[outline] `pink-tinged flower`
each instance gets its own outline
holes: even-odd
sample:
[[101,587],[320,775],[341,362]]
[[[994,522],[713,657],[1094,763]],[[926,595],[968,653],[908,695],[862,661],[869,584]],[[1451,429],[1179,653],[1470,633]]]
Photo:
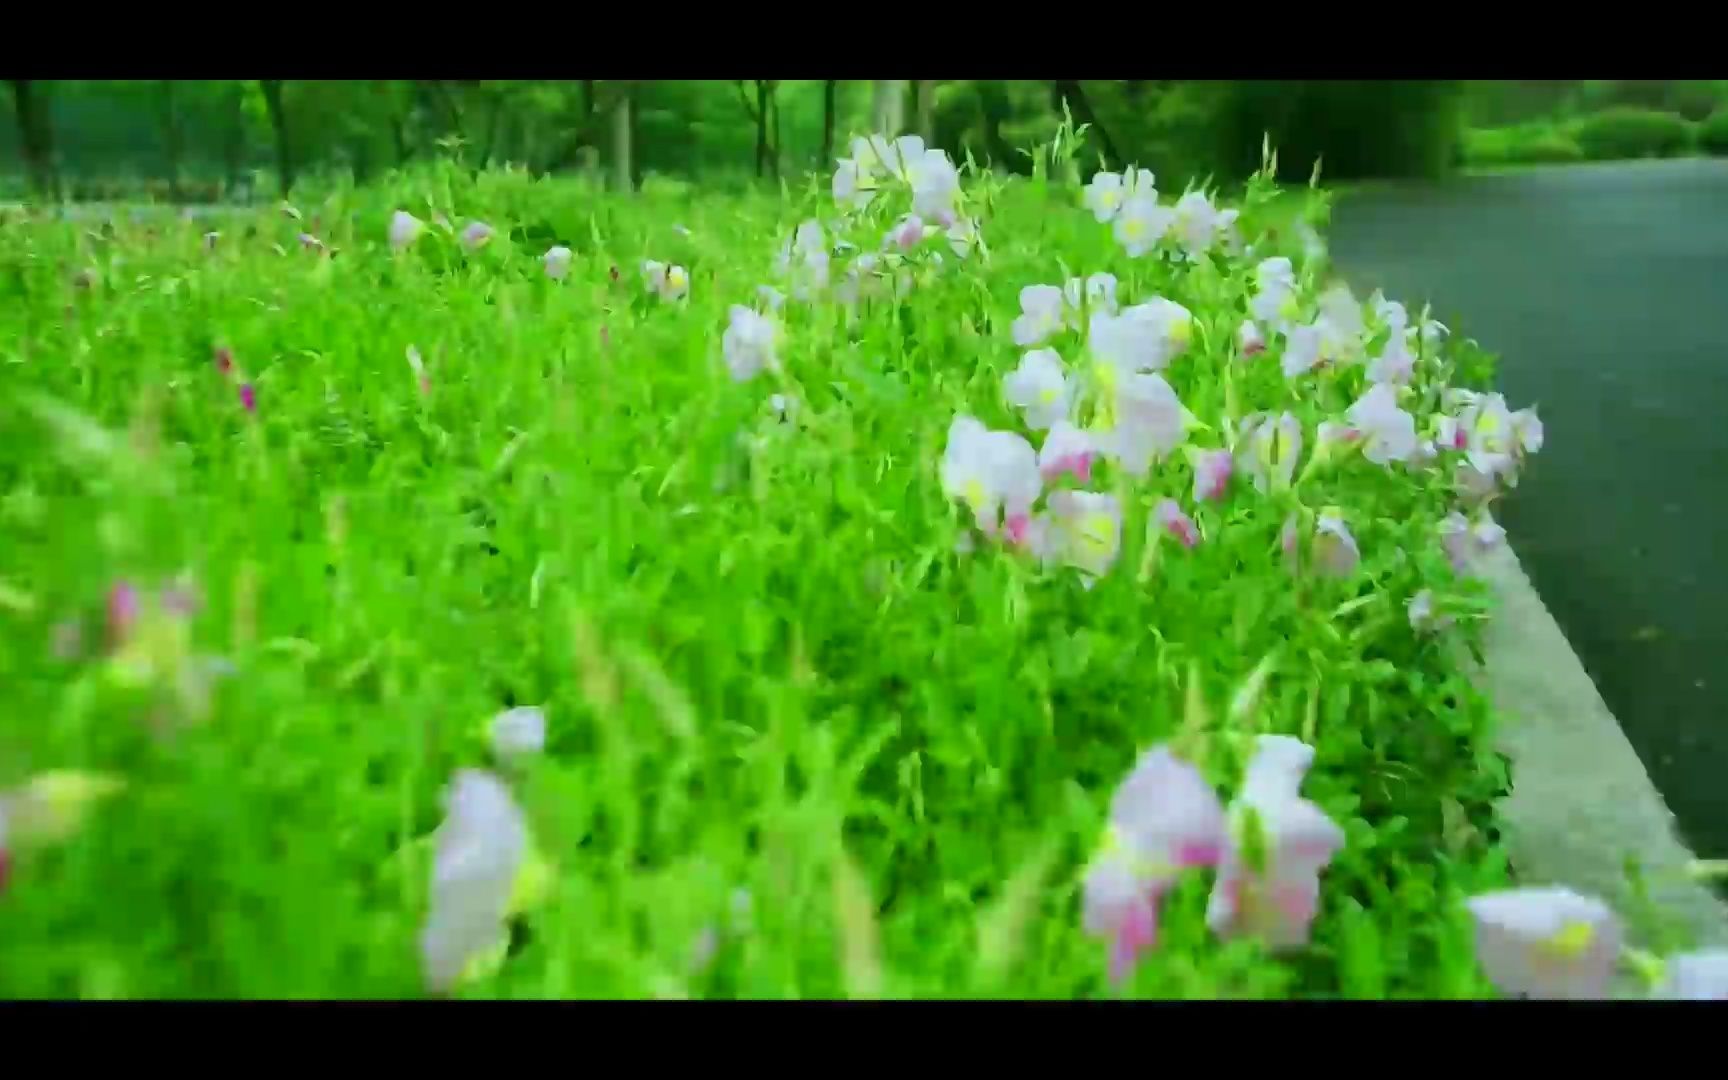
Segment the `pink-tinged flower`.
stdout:
[[1034,346],[1040,344],[1060,329],[1063,323],[1063,292],[1059,287],[1048,285],[1025,286],[1020,293],[1021,314],[1012,325],[1013,340],[1019,346]]
[[1412,415],[1398,407],[1396,390],[1389,384],[1376,383],[1346,411],[1346,418],[1364,437],[1363,455],[1367,460],[1383,466],[1395,461],[1407,461],[1414,452],[1417,444],[1415,420]]
[[1728,1001],[1728,949],[1718,948],[1670,957],[1666,962],[1665,975],[1654,996],[1665,1000]]
[[551,280],[562,280],[566,277],[573,258],[573,253],[570,248],[563,246],[555,246],[547,250],[543,257],[544,272]]
[[1070,566],[1082,572],[1088,580],[1103,576],[1115,562],[1120,552],[1122,515],[1119,501],[1113,495],[1063,489],[1051,493],[1047,501],[1048,518],[1034,521],[1028,545],[1043,558]]
[[225,346],[220,346],[215,349],[214,360],[215,366],[220,374],[227,376],[231,374],[234,368],[234,363],[232,350]]
[[1196,502],[1214,501],[1223,498],[1234,469],[1234,455],[1227,449],[1202,450],[1196,457],[1193,496]]
[[112,585],[108,593],[106,606],[108,643],[111,648],[118,648],[130,639],[132,632],[138,621],[141,609],[141,598],[136,586],[129,581],[121,580]]
[[[1036,453],[1023,437],[1011,432],[990,430],[974,418],[960,414],[950,425],[940,475],[943,491],[951,498],[959,499],[972,510],[978,528],[987,535],[997,536],[1004,519],[1029,519],[1031,506],[1043,488]],[[1024,525],[1010,524],[1010,529],[1023,529]]]
[[479,221],[472,221],[465,227],[460,236],[460,243],[466,251],[473,252],[486,245],[493,238],[494,230],[490,225]]
[[1331,576],[1342,578],[1354,573],[1360,561],[1360,553],[1354,538],[1345,524],[1335,513],[1323,512],[1318,516],[1312,550],[1314,561],[1320,571]]
[[411,245],[421,234],[424,224],[413,215],[405,211],[398,210],[392,216],[388,229],[388,243],[393,250],[399,251]]
[[909,252],[918,246],[924,238],[924,222],[917,214],[909,214],[899,220],[884,236],[884,247],[895,247],[904,252]]
[[1293,573],[1299,571],[1301,554],[1300,545],[1301,536],[1299,515],[1293,511],[1287,517],[1280,530],[1279,543],[1287,568]]
[[1019,366],[1004,379],[1004,391],[1007,402],[1022,410],[1027,425],[1034,430],[1047,429],[1068,416],[1074,395],[1059,354],[1054,349],[1040,349],[1025,354]]
[[1083,885],[1083,926],[1087,933],[1107,940],[1111,982],[1119,984],[1128,976],[1141,954],[1156,945],[1158,905],[1185,869],[1218,865],[1227,845],[1226,816],[1214,790],[1194,767],[1161,745],[1143,753],[1112,798],[1104,844],[1089,866]]
[[1064,419],[1056,422],[1050,428],[1039,451],[1039,468],[1046,482],[1051,483],[1064,473],[1072,474],[1081,484],[1090,483],[1092,465],[1098,455],[1097,443],[1089,433],[1076,427]]
[[1474,921],[1476,958],[1491,983],[1503,994],[1529,998],[1584,1000],[1606,998],[1622,945],[1623,930],[1616,914],[1602,901],[1562,887],[1528,887],[1494,892],[1473,897],[1465,904]]
[[409,366],[416,379],[417,386],[423,395],[430,393],[431,385],[420,354],[415,346],[409,345],[406,351],[406,359]]
[[1197,527],[1191,518],[1185,513],[1174,499],[1166,498],[1159,501],[1154,508],[1153,514],[1154,520],[1161,530],[1176,539],[1185,547],[1190,549],[1196,546],[1200,539]]
[[253,384],[247,382],[240,385],[238,389],[239,399],[245,411],[250,414],[255,414],[257,407],[256,392]]
[[1463,451],[1467,444],[1466,433],[1455,417],[1440,414],[1435,421],[1435,433],[1434,442],[1438,448],[1453,451]]
[[419,940],[425,984],[434,992],[447,992],[459,982],[470,965],[505,941],[505,921],[510,899],[529,849],[528,825],[502,780],[479,769],[458,771],[445,798],[446,817],[436,833],[429,911]]
[[1237,337],[1238,350],[1244,358],[1251,358],[1266,352],[1266,340],[1259,327],[1252,319],[1245,319],[1238,328]]
[[1207,926],[1221,936],[1248,935],[1258,937],[1274,949],[1305,945],[1318,908],[1320,875],[1345,843],[1344,831],[1315,804],[1300,796],[1300,786],[1314,758],[1313,748],[1293,737],[1274,735],[1258,736],[1255,755],[1248,765],[1241,790],[1229,809],[1230,839],[1207,907]]
[[1469,573],[1479,559],[1504,542],[1505,530],[1484,510],[1474,525],[1461,514],[1455,511],[1447,515],[1439,524],[1442,546],[1455,573],[1462,575]]
[[1302,449],[1303,435],[1301,424],[1293,414],[1284,411],[1276,419],[1261,413],[1251,414],[1243,419],[1237,449],[1238,464],[1252,479],[1257,489],[1262,492],[1287,489],[1291,484]]
[[1119,379],[1114,386],[1114,427],[1097,436],[1101,450],[1131,475],[1142,476],[1148,471],[1153,460],[1169,453],[1181,444],[1186,434],[1186,419],[1181,402],[1167,382],[1158,374],[1133,374]]
[[1520,409],[1512,414],[1511,419],[1520,454],[1533,454],[1541,451],[1544,443],[1544,428],[1535,408]]

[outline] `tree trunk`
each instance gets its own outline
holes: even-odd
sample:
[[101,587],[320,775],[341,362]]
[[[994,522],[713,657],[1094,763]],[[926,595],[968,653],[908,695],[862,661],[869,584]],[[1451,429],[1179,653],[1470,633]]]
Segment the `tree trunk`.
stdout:
[[755,80],[756,92],[755,118],[756,122],[755,173],[758,179],[765,176],[768,163],[769,85],[767,80]]
[[640,122],[641,112],[639,94],[641,83],[632,79],[628,84],[630,138],[632,149],[631,158],[631,182],[632,190],[641,190],[645,166],[642,150],[643,144],[640,134]]
[[915,82],[915,98],[916,132],[927,144],[933,143],[935,124],[935,81],[927,80],[920,80]]
[[1055,80],[1053,84],[1053,93],[1059,103],[1065,99],[1077,124],[1086,124],[1097,137],[1106,160],[1106,168],[1123,164],[1122,160],[1107,132],[1099,122],[1082,87],[1077,80]]
[[223,151],[226,185],[229,198],[240,186],[244,155],[245,133],[244,84],[236,80],[232,85],[229,102],[230,106],[229,125],[225,135]]
[[616,89],[611,118],[612,134],[613,182],[618,191],[633,191],[632,146],[632,96],[627,87],[621,86]]
[[164,146],[170,200],[177,203],[182,202],[181,174],[182,140],[176,109],[174,80],[161,80],[160,85]]
[[985,80],[977,83],[983,122],[985,149],[990,158],[992,167],[1018,173],[1022,164],[1021,159],[1008,144],[1001,131],[1002,124],[1009,116],[1009,104],[1003,86],[999,81]]
[[904,80],[877,80],[874,85],[872,115],[873,132],[889,138],[897,137],[904,125]]
[[57,201],[59,192],[53,157],[52,126],[50,121],[45,88],[40,80],[15,80],[7,80],[13,91],[22,154],[32,189],[45,201]]
[[292,187],[295,176],[295,169],[286,115],[283,104],[282,93],[283,80],[259,80],[260,86],[273,129],[276,146],[276,156],[280,190],[283,198],[287,197]]
[[823,123],[820,161],[823,171],[833,164],[833,156],[836,112],[837,80],[825,80],[823,90]]

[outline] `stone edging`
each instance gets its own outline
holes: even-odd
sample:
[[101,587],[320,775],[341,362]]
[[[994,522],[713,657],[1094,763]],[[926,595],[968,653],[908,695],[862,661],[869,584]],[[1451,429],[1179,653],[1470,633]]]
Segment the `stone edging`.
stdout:
[[1623,860],[1635,853],[1644,869],[1650,896],[1666,915],[1688,930],[1698,945],[1728,945],[1728,908],[1708,887],[1684,876],[1685,865],[1696,858],[1676,833],[1674,819],[1606,704],[1528,579],[1510,545],[1502,545],[1483,568],[1500,601],[1484,636],[1485,669],[1479,678],[1501,717],[1496,740],[1513,761],[1512,794],[1500,804],[1510,856],[1520,880],[1529,884],[1562,884],[1603,897],[1624,913],[1631,910]]

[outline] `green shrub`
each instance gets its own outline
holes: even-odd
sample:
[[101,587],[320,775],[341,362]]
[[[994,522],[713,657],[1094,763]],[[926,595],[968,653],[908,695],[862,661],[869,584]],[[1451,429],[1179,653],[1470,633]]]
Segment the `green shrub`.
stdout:
[[1650,157],[1674,157],[1686,152],[1691,146],[1691,127],[1683,118],[1671,113],[1631,106],[1608,108],[1586,118],[1577,126],[1576,139],[1585,156],[1591,160],[1613,160]]
[[1565,132],[1548,124],[1529,124],[1506,127],[1467,130],[1462,141],[1463,159],[1466,164],[1477,166],[1562,163],[1583,161],[1584,153],[1576,140]]
[[1717,156],[1728,156],[1728,106],[1716,111],[1701,123],[1697,131],[1697,140],[1699,149],[1706,153]]
[[1451,167],[1460,132],[1461,88],[1458,82],[1437,80],[1378,82],[1338,80],[1302,81],[1247,81],[1221,84],[1217,126],[1221,159],[1230,175],[1248,175],[1258,166],[1263,136],[1278,150],[1280,179],[1307,181],[1318,159],[1324,177],[1331,179],[1441,175]]

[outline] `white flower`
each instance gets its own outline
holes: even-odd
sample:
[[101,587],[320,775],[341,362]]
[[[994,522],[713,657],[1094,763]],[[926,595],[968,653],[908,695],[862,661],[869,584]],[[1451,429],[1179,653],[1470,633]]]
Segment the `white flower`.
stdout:
[[493,752],[499,759],[512,759],[538,754],[543,751],[546,737],[546,721],[544,713],[540,708],[525,706],[512,708],[499,713],[492,720],[490,731]]
[[1108,571],[1119,555],[1122,517],[1119,502],[1113,495],[1063,489],[1053,492],[1047,500],[1049,511],[1048,530],[1040,545],[1046,557],[1077,569],[1090,578],[1100,577]]
[[464,249],[470,252],[476,251],[487,244],[492,238],[494,231],[490,225],[479,221],[473,221],[465,227],[459,238]]
[[1273,949],[1305,945],[1318,908],[1320,875],[1345,843],[1345,832],[1316,805],[1300,795],[1300,786],[1314,758],[1314,748],[1289,736],[1263,735],[1256,738],[1256,751],[1246,770],[1242,787],[1228,811],[1232,842],[1227,848],[1208,904],[1206,922],[1220,936],[1246,934],[1258,937]]
[[1259,327],[1252,319],[1245,319],[1238,328],[1237,337],[1238,350],[1243,358],[1251,358],[1265,352],[1266,340]]
[[733,380],[740,382],[747,381],[765,368],[774,369],[777,365],[776,351],[778,328],[772,320],[745,306],[733,305],[729,310],[729,324],[722,337],[723,357]]
[[996,536],[1005,524],[1010,534],[1024,530],[1031,506],[1043,488],[1036,452],[1019,434],[990,430],[974,418],[960,414],[950,425],[940,475],[943,490],[949,497],[961,500],[972,510],[978,527],[987,535]]
[[1093,314],[1089,327],[1088,344],[1095,361],[1120,375],[1161,370],[1186,348],[1191,336],[1192,316],[1184,307],[1166,299],[1156,298],[1130,308],[1115,316],[1103,311]]
[[1280,367],[1286,378],[1295,378],[1310,371],[1320,362],[1322,351],[1322,333],[1318,325],[1305,325],[1289,329]]
[[1117,290],[1118,282],[1113,275],[1106,273],[1094,273],[1085,279],[1075,278],[1068,279],[1063,290],[1065,304],[1065,324],[1071,328],[1078,328],[1085,324],[1082,315],[1097,312],[1115,314],[1118,310]]
[[1115,221],[1114,228],[1115,236],[1130,257],[1140,257],[1152,249],[1169,229],[1174,212],[1158,204],[1154,197],[1137,195],[1128,199]]
[[388,237],[390,246],[395,250],[400,250],[409,246],[417,239],[423,228],[423,223],[413,215],[405,211],[398,210],[393,215],[389,224]]
[[1384,466],[1393,461],[1407,462],[1415,452],[1418,443],[1414,417],[1398,407],[1396,392],[1390,384],[1376,383],[1346,411],[1347,421],[1364,437],[1363,454],[1368,461]]
[[643,263],[643,276],[648,287],[657,294],[662,301],[674,302],[686,299],[689,289],[689,281],[687,273],[682,266],[666,264],[649,259]]
[[1093,212],[1097,221],[1103,223],[1113,220],[1124,202],[1123,179],[1120,174],[1100,171],[1094,175],[1091,182],[1084,190],[1084,205]]
[[504,942],[507,907],[528,850],[527,824],[503,782],[490,773],[477,770],[458,771],[445,797],[446,818],[436,833],[429,910],[419,941],[425,982],[436,993],[453,988],[472,962]]
[[1260,492],[1288,489],[1292,481],[1303,444],[1303,431],[1300,421],[1287,410],[1275,418],[1257,413],[1243,418],[1237,443],[1238,465],[1249,475]]
[[1379,356],[1369,364],[1366,374],[1370,382],[1398,386],[1407,385],[1413,380],[1415,357],[1409,350],[1405,338],[1400,334],[1393,334]]
[[1293,292],[1296,284],[1294,268],[1289,258],[1281,256],[1274,256],[1261,261],[1255,268],[1256,283],[1262,291],[1273,291],[1283,293]]
[[944,231],[952,252],[960,259],[966,259],[973,249],[980,246],[980,239],[976,222],[968,218],[959,218]]
[[1510,471],[1514,463],[1513,452],[1517,433],[1503,397],[1497,393],[1489,393],[1468,404],[1460,418],[1466,441],[1466,454],[1470,466],[1484,477],[1491,478]]
[[1009,403],[1024,410],[1026,424],[1034,430],[1047,429],[1068,416],[1073,397],[1060,356],[1054,349],[1042,349],[1026,353],[1019,366],[1006,377],[1004,385],[1006,397]]
[[1618,918],[1604,902],[1563,887],[1527,887],[1474,896],[1466,905],[1475,922],[1476,957],[1488,979],[1504,994],[1549,999],[1605,999],[1622,945],[1623,932]]
[[780,291],[769,285],[758,285],[757,291],[758,299],[766,310],[777,311],[783,307],[786,298]]
[[543,257],[544,271],[551,280],[561,280],[567,275],[573,256],[571,249],[563,246],[554,246],[547,251]]
[[1361,306],[1346,285],[1340,283],[1326,290],[1319,298],[1319,314],[1315,325],[1320,332],[1321,362],[1347,362],[1355,360],[1360,354],[1366,327]]
[[1172,229],[1177,241],[1190,256],[1197,257],[1208,251],[1213,245],[1219,225],[1217,210],[1203,192],[1191,191],[1179,198],[1173,208]]
[[950,225],[959,185],[958,172],[946,153],[939,149],[929,149],[909,162],[907,178],[913,189],[913,212],[920,216],[942,220]]
[[1017,345],[1032,346],[1040,344],[1063,326],[1063,291],[1055,286],[1047,285],[1024,286],[1019,295],[1022,313],[1012,325],[1013,339]]
[[858,210],[867,207],[877,193],[868,174],[862,169],[857,161],[850,159],[841,159],[832,180],[832,193],[836,203]]
[[896,247],[903,251],[912,251],[924,239],[924,222],[917,214],[910,214],[903,217],[884,235],[883,248]]
[[1513,413],[1511,419],[1519,450],[1523,454],[1539,453],[1544,443],[1544,428],[1535,408],[1526,408]]
[[1153,460],[1170,452],[1180,445],[1186,435],[1186,418],[1179,397],[1159,374],[1137,374],[1119,377],[1114,385],[1114,427],[1098,436],[1102,451],[1129,473],[1136,476],[1144,475]]
[[1695,1000],[1728,1001],[1728,949],[1716,948],[1671,957],[1667,960],[1664,979],[1656,992],[1656,997],[1667,1000]]
[[776,255],[775,270],[782,279],[789,279],[791,295],[798,300],[810,300],[828,286],[830,271],[830,256],[823,230],[819,222],[808,220],[800,224]]

